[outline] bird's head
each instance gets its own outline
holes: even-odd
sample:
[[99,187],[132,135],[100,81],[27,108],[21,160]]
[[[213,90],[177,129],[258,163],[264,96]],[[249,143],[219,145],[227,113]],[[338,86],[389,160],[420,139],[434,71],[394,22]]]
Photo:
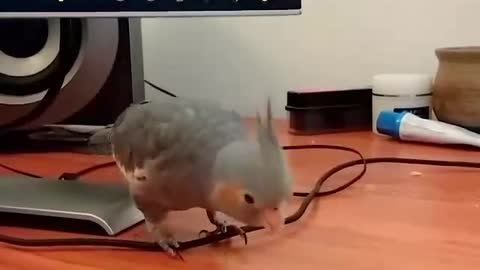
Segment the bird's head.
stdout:
[[236,141],[226,146],[218,152],[213,171],[214,184],[211,196],[212,205],[219,211],[243,223],[253,226],[262,226],[272,231],[277,231],[283,226],[285,218],[285,207],[292,194],[292,182],[283,153],[272,126],[271,105],[268,101],[267,117],[264,124],[257,113],[257,137],[252,140]]

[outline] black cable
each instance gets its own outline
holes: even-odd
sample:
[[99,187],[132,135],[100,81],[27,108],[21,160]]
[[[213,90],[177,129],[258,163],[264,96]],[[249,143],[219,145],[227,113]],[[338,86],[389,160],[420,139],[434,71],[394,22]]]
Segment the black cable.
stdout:
[[145,84],[146,83],[155,89],[164,93],[168,95],[173,97],[177,97],[176,95],[156,85],[152,83],[147,80],[144,80]]
[[37,175],[24,171],[16,169],[7,165],[1,164],[0,162],[0,167],[1,167],[5,169],[16,173],[22,175],[35,178],[42,178],[41,176]]
[[61,180],[76,180],[82,176],[94,171],[99,170],[99,169],[109,167],[114,166],[117,164],[114,162],[105,162],[107,163],[103,163],[92,166],[84,169],[77,172],[71,173],[64,173],[58,178]]
[[[300,219],[315,197],[331,195],[347,188],[359,180],[366,173],[367,164],[378,163],[397,163],[455,167],[480,168],[480,163],[475,162],[453,161],[431,160],[407,158],[385,157],[371,158],[365,159],[359,151],[348,147],[325,145],[297,145],[293,146],[284,146],[283,150],[322,149],[330,149],[348,151],[356,154],[361,158],[356,160],[351,161],[335,166],[318,179],[310,192],[294,192],[294,196],[301,197],[305,197],[301,205],[293,214],[286,218],[285,223],[290,224]],[[10,244],[20,246],[107,246],[159,251],[163,251],[158,245],[152,242],[103,238],[69,238],[35,239],[27,239],[9,236],[0,234],[0,242],[4,242]],[[331,190],[320,192],[321,186],[336,173],[345,169],[357,165],[363,165],[362,171],[350,181],[338,187]],[[179,250],[183,250],[213,243],[233,237],[237,235],[236,230],[229,230],[225,233],[213,235],[180,243]],[[247,233],[263,229],[260,227],[245,226],[241,228]],[[93,168],[88,168],[79,173],[91,172]],[[111,166],[112,162],[108,163],[104,163],[103,166]],[[100,168],[103,164],[94,166],[96,168]]]
[[[130,248],[163,251],[156,243],[151,242],[127,240],[100,238],[69,238],[47,239],[27,239],[9,236],[0,234],[0,242],[21,246],[106,246]],[[183,250],[213,243],[233,237],[238,234],[236,230],[227,230],[227,232],[222,234],[211,235],[201,238],[179,243],[181,247],[177,250]],[[306,197],[300,208],[291,216],[286,219],[286,224],[293,222],[299,219],[303,214],[318,192],[321,186],[329,177],[327,172],[327,176],[322,177],[316,184],[310,193]],[[360,152],[354,149],[348,147],[327,145],[300,145],[298,146],[286,146],[282,149],[289,150],[311,149],[315,148],[320,149],[328,149],[348,151],[357,154],[361,159],[359,160],[365,160]],[[85,169],[76,173],[78,177],[99,168],[113,165],[115,163],[108,162]],[[262,229],[261,227],[244,226],[242,228],[246,233]],[[364,168],[350,183],[352,184],[363,176],[366,171],[366,163],[364,163]]]
[[[104,168],[114,166],[116,165],[115,162],[105,162],[107,163],[103,163],[95,165],[79,171],[77,172],[69,173],[67,172],[62,174],[59,178],[61,180],[76,180],[80,177],[94,171]],[[21,175],[34,178],[43,178],[43,177],[32,173],[14,168],[4,164],[0,163],[0,167],[10,171],[18,174]]]

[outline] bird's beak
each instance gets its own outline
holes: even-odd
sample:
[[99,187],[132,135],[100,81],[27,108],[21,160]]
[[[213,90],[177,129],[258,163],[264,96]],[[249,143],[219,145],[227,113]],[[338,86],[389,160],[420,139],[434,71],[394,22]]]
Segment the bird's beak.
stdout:
[[274,209],[268,208],[263,211],[263,226],[269,231],[274,233],[279,231],[283,228],[285,219],[283,213],[284,212],[280,209]]

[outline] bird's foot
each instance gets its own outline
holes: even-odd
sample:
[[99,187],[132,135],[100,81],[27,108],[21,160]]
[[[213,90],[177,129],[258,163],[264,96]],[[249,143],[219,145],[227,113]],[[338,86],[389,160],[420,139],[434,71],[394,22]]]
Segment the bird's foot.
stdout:
[[154,240],[160,247],[166,253],[170,256],[179,258],[183,260],[179,250],[178,250],[180,246],[178,241],[174,237],[165,227],[163,224],[158,224],[154,225],[147,222],[147,227],[151,234]]
[[215,223],[216,229],[212,231],[203,230],[199,232],[199,234],[200,238],[203,233],[207,236],[217,234],[227,233],[230,230],[232,230],[244,240],[246,246],[248,242],[246,233],[239,227],[235,225],[230,225],[225,222],[218,222],[216,224]]
[[178,257],[183,260],[183,258],[180,253],[178,249],[180,246],[177,240],[173,237],[169,235],[162,238],[163,237],[157,237],[156,242],[168,255],[174,257]]

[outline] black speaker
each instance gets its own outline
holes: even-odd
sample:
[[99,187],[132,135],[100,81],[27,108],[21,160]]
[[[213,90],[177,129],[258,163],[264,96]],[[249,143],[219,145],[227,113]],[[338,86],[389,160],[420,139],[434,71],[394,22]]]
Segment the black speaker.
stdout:
[[0,130],[11,129],[31,129],[50,124],[68,124],[101,125],[111,124],[120,113],[132,102],[139,102],[144,99],[143,62],[140,19],[130,18],[31,18],[29,19],[0,19],[0,94]]

